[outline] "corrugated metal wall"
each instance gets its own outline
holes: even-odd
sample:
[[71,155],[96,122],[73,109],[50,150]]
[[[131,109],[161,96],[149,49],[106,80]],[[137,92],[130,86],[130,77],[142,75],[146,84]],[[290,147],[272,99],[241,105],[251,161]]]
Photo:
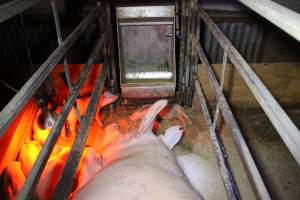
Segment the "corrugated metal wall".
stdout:
[[1,25],[0,32],[0,56],[1,64],[17,64],[24,63],[22,64],[28,63],[27,46],[29,48],[33,58],[34,59],[41,55],[36,55],[43,49],[46,44],[48,46],[49,40],[52,36],[53,32],[53,24],[36,24],[28,25],[23,28],[20,21],[20,23],[10,24],[5,24]]
[[[219,22],[218,25],[228,38],[247,61],[251,63],[260,62],[264,43],[262,42],[265,34],[265,30],[261,25],[257,23],[237,22]],[[204,47],[206,53],[211,63],[222,63],[223,50],[215,39],[206,27],[205,27],[201,35],[202,39],[202,43]]]

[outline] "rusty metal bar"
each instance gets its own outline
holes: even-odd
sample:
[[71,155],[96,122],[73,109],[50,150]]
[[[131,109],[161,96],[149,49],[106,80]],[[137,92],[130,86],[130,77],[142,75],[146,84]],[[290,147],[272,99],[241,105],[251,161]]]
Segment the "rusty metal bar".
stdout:
[[237,123],[227,101],[223,93],[219,91],[220,87],[212,68],[208,61],[208,60],[199,42],[196,46],[198,53],[200,59],[206,72],[208,77],[214,93],[219,102],[222,113],[226,123],[230,129],[232,133],[234,141],[247,174],[253,190],[255,194],[258,199],[265,199],[263,200],[271,199],[257,168],[253,159],[246,143],[244,139]]
[[98,13],[100,8],[98,5],[75,29],[68,37],[62,45],[56,48],[56,49],[31,77],[0,113],[0,139],[10,124],[15,118],[24,106],[33,95],[50,73],[57,64],[71,47],[81,34],[95,17]]
[[214,128],[212,122],[208,109],[206,102],[201,85],[200,81],[198,76],[198,79],[195,84],[202,110],[207,123],[210,135],[210,136],[214,149],[218,163],[219,168],[227,195],[227,198],[231,200],[236,199],[241,199],[239,192],[232,175],[226,163],[226,160],[221,147],[220,142],[218,138]]
[[108,67],[104,66],[97,80],[87,108],[86,114],[83,118],[82,122],[79,129],[74,143],[65,165],[64,169],[57,186],[52,199],[68,199],[70,191],[71,192],[75,177],[78,166],[83,152],[90,128],[96,113],[98,102],[99,104],[100,96],[102,91],[106,73]]
[[115,46],[113,36],[111,20],[110,3],[110,1],[107,1],[105,7],[106,5],[106,11],[107,19],[106,24],[107,22],[107,27],[108,42],[109,50],[108,55],[110,56],[110,60],[109,65],[110,63],[110,68],[112,76],[112,80],[110,80],[110,83],[112,87],[113,91],[111,91],[115,94],[118,94],[118,87],[117,83],[118,83],[117,69],[115,55]]
[[223,49],[228,49],[228,56],[247,85],[266,114],[291,153],[299,166],[300,164],[300,132],[292,121],[272,95],[263,83],[258,77],[245,60],[226,37],[219,28],[203,9],[199,7],[199,13],[202,19],[206,24],[208,28],[212,33]]
[[[55,0],[51,0],[52,9],[55,23],[56,31],[57,35],[58,43],[59,46],[63,45],[63,42],[61,30],[59,16],[56,5]],[[64,70],[67,81],[68,86],[70,93],[72,93],[73,87],[72,81],[70,75],[70,74],[66,57],[64,57],[63,66],[64,64]],[[76,101],[74,105],[74,106],[77,118],[80,123],[81,121],[81,115]]]
[[183,95],[185,87],[184,85],[185,83],[184,75],[185,63],[186,42],[187,28],[187,19],[186,14],[187,0],[181,0],[181,4],[180,31],[180,57],[179,61],[178,84],[179,98],[178,103],[181,104],[183,103]]
[[0,23],[16,15],[33,6],[43,1],[44,0],[14,0],[0,6]]
[[49,135],[40,152],[30,172],[20,193],[18,194],[17,199],[20,200],[31,199],[31,196],[34,191],[37,184],[49,157],[62,129],[74,103],[75,103],[76,99],[79,94],[81,88],[86,80],[93,63],[99,55],[99,50],[103,47],[104,41],[103,35],[98,41],[93,50],[86,64],[85,65],[75,86],[72,94],[68,98],[62,110],[49,134]]

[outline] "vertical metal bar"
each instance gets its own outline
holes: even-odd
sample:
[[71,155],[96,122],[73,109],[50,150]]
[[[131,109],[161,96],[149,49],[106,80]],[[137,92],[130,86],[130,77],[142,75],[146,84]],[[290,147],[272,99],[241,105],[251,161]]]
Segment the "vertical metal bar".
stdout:
[[17,196],[17,200],[24,200],[31,199],[33,193],[42,173],[50,155],[55,144],[68,116],[74,103],[75,103],[76,99],[79,94],[81,88],[86,80],[92,65],[97,57],[99,56],[99,49],[101,49],[103,45],[104,41],[103,37],[98,41],[91,54],[80,75],[76,85],[75,85],[73,93],[68,97],[66,102],[59,116],[50,132],[48,137],[41,150],[31,170],[29,175],[27,177],[23,187],[21,191]]
[[22,12],[20,15],[21,24],[22,26],[22,30],[24,38],[23,37],[26,49],[26,51],[30,67],[32,74],[34,71],[34,69],[32,59],[31,52],[28,41],[26,32],[25,27],[23,16]]
[[[56,30],[58,40],[58,44],[59,46],[63,45],[62,33],[61,32],[59,16],[56,5],[55,0],[52,0],[51,2],[54,18]],[[67,81],[68,87],[71,94],[72,94],[73,90],[73,86],[68,66],[66,57],[64,57],[63,66],[64,64],[64,70]],[[80,124],[81,121],[81,115],[76,101],[74,105],[74,106],[77,118]]]
[[219,85],[215,75],[201,46],[199,42],[196,47],[198,52],[199,57],[208,76],[214,93],[216,97],[220,102],[220,106],[224,118],[226,123],[231,130],[233,138],[235,143],[241,159],[247,174],[253,190],[257,198],[266,200],[271,199],[257,168],[253,159],[246,143],[243,137],[238,125],[230,108],[224,94],[219,92]]
[[106,1],[106,6],[105,4],[106,9],[107,21],[107,27],[106,25],[108,37],[109,53],[108,51],[110,58],[110,69],[112,73],[112,79],[110,84],[111,84],[113,91],[114,94],[118,94],[118,79],[116,65],[115,46],[113,36],[111,18],[110,1]]
[[103,67],[101,72],[95,84],[94,89],[89,102],[87,109],[86,114],[83,119],[77,134],[73,145],[70,153],[66,162],[64,169],[57,186],[52,199],[68,199],[69,194],[71,191],[74,181],[79,162],[82,155],[89,131],[96,113],[98,102],[99,104],[100,97],[102,90],[107,69],[105,65],[103,70]]
[[192,22],[191,10],[189,6],[188,5],[188,9],[186,11],[187,26],[186,37],[187,38],[185,51],[185,55],[184,74],[184,91],[183,96],[184,94],[183,102],[185,106],[189,106],[190,105],[189,100],[190,89],[189,86],[190,81],[191,55],[191,46],[192,41],[191,32],[191,20]]
[[181,18],[180,37],[180,50],[179,67],[179,71],[178,75],[179,75],[178,79],[179,101],[178,103],[181,104],[183,103],[184,81],[185,83],[184,76],[185,61],[186,43],[186,6],[187,8],[186,1],[188,0],[181,0]]
[[232,175],[226,163],[226,161],[221,145],[214,128],[212,127],[212,123],[211,119],[205,99],[201,85],[199,78],[199,76],[197,76],[198,79],[195,84],[196,84],[196,88],[201,107],[208,126],[209,131],[211,140],[213,145],[219,168],[222,178],[226,193],[227,197],[227,199],[233,200],[234,199],[241,199],[239,192]]

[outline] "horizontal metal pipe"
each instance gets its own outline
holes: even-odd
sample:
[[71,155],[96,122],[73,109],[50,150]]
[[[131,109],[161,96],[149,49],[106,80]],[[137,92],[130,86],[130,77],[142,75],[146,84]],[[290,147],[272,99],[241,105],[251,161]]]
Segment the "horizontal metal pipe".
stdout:
[[234,141],[245,169],[251,184],[253,190],[255,194],[258,199],[265,199],[263,200],[271,199],[257,168],[253,159],[246,143],[243,137],[239,127],[236,121],[227,101],[223,93],[219,89],[220,87],[212,68],[199,42],[196,46],[199,57],[204,68],[205,69],[214,93],[222,111],[222,113],[226,123],[230,129],[232,133]]
[[87,108],[86,114],[83,119],[77,134],[75,141],[73,145],[70,153],[65,165],[64,169],[54,193],[53,199],[68,199],[69,193],[71,192],[79,162],[81,158],[85,145],[91,125],[95,116],[103,87],[106,73],[107,72],[107,68],[105,65],[102,69],[101,73],[98,78],[96,83]]
[[82,87],[86,80],[90,70],[95,60],[99,55],[99,50],[103,47],[104,41],[103,35],[99,41],[98,41],[91,54],[81,73],[79,78],[73,90],[72,95],[68,97],[66,102],[62,110],[49,134],[49,135],[40,152],[29,174],[21,191],[17,197],[18,200],[31,199],[31,196],[37,184],[49,157],[61,131],[70,112]]
[[97,14],[98,14],[99,10],[99,6],[97,6],[76,28],[68,37],[63,44],[57,47],[56,49],[39,68],[12,99],[5,107],[0,114],[0,139],[10,124],[22,109],[24,106],[33,95],[47,77],[49,74],[75,42]]
[[235,67],[253,94],[260,105],[263,109],[273,125],[279,134],[296,161],[300,166],[300,133],[298,129],[288,116],[275,99],[270,92],[263,83],[258,77],[245,60],[226,37],[214,22],[207,14],[204,10],[200,8],[199,11],[201,17],[209,29],[220,44],[222,48],[228,51],[228,56]]
[[283,30],[290,35],[300,42],[300,14],[270,0],[239,0],[240,2],[268,20],[278,27]]
[[11,1],[0,6],[0,23],[16,15],[33,6],[43,1],[44,0],[13,0],[15,1]]
[[175,23],[172,21],[162,21],[160,22],[121,22],[120,21],[119,26],[145,26],[150,25],[148,26],[159,25],[172,25]]

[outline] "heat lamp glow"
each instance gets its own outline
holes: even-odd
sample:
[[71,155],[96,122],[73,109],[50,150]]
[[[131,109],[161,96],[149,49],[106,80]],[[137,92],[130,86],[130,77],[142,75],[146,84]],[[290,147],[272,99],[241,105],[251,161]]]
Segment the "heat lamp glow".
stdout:
[[[0,145],[7,147],[5,151],[1,150],[0,173],[4,176],[3,187],[5,199],[16,199],[17,194],[19,193],[37,158],[48,136],[55,121],[55,116],[58,116],[63,106],[65,98],[68,96],[68,89],[61,78],[62,66],[58,66],[52,74],[57,95],[53,97],[48,106],[38,108],[36,101],[32,99],[26,106],[9,129],[7,133],[0,141]],[[50,156],[36,188],[36,194],[39,199],[50,199],[58,182],[68,157],[80,124],[77,118],[75,109],[73,107]],[[107,139],[103,138],[104,127],[102,125],[100,117],[100,108],[116,100],[118,97],[105,90],[101,96],[96,115],[90,131],[89,136],[78,167],[72,191],[76,191],[88,182],[101,167],[100,153]],[[85,114],[95,80],[101,68],[99,65],[95,65],[80,93],[80,97],[76,100],[81,116]],[[83,65],[72,65],[70,69],[72,81],[75,82]]]

